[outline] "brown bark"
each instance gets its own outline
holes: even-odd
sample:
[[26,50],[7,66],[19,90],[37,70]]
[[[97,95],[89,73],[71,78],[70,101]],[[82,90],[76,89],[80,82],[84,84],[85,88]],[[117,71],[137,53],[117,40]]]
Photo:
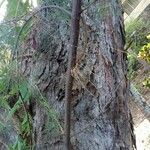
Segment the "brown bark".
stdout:
[[[71,132],[71,144],[74,150],[132,150],[135,145],[135,140],[133,132],[133,125],[128,105],[129,91],[129,86],[127,76],[126,54],[123,53],[125,44],[124,37],[123,14],[122,14],[120,2],[112,0],[101,0],[95,6],[91,6],[88,10],[85,10],[83,15],[84,19],[84,26],[82,26],[81,31],[76,65],[72,70],[72,75],[74,78],[74,82],[72,94],[72,108],[73,106],[71,125],[72,123]],[[59,114],[60,118],[59,120],[62,126],[64,123],[64,92],[67,58],[67,51],[69,43],[68,41],[69,33],[68,26],[59,21],[52,24],[52,26],[60,32],[53,37],[48,39],[51,43],[50,47],[45,48],[44,51],[39,51],[40,49],[36,49],[34,55],[38,53],[37,57],[35,61],[31,60],[32,64],[28,65],[27,61],[22,62],[26,68],[30,68],[31,69],[25,69],[24,73],[29,70],[29,79],[35,82],[40,90],[47,98],[50,106],[52,106]],[[47,122],[47,116],[44,109],[39,104],[36,100],[35,116],[34,119],[34,127],[36,135],[35,139],[37,147],[37,149],[53,149],[59,150],[64,148],[63,140],[61,135],[54,138],[50,133],[44,133],[44,127]],[[44,33],[46,26],[38,22],[39,27],[35,27],[40,30],[35,34]],[[99,15],[97,18],[95,11],[99,8]],[[52,35],[47,33],[47,38]],[[46,138],[48,134],[51,138]]]

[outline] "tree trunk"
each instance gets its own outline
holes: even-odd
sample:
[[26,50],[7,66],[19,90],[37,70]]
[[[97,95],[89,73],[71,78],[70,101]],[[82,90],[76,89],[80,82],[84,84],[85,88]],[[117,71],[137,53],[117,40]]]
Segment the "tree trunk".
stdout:
[[[76,65],[72,71],[72,75],[74,78],[74,83],[72,91],[72,107],[73,107],[71,115],[71,141],[72,149],[77,150],[133,150],[135,146],[135,139],[133,131],[133,124],[128,105],[129,91],[129,82],[127,79],[127,67],[126,62],[127,60],[126,53],[124,53],[124,45],[125,43],[124,36],[123,15],[120,2],[117,0],[99,0],[101,1],[92,6],[82,14],[81,30]],[[29,76],[30,81],[36,84],[40,91],[48,100],[49,105],[59,114],[59,121],[62,127],[64,124],[64,93],[67,58],[67,51],[69,44],[69,27],[60,20],[52,23],[51,24],[52,29],[49,29],[45,23],[39,21],[36,26],[36,32],[34,36],[37,37],[38,42],[36,49],[32,50],[30,48],[31,53],[37,57],[35,61],[33,57],[22,61],[22,69],[25,74]],[[52,131],[44,132],[45,126],[50,119],[48,119],[45,108],[36,100],[34,123],[35,139],[36,149],[51,150],[57,150],[64,149],[64,142],[62,138],[63,133],[59,132],[58,136],[51,134]],[[58,31],[52,38],[51,34],[54,29]],[[46,31],[51,30],[51,33]],[[45,40],[41,38],[46,37]]]

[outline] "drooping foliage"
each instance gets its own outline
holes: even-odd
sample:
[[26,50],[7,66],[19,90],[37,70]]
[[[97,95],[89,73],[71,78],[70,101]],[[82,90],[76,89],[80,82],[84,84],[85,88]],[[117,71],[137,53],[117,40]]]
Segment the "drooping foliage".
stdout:
[[[6,14],[4,20],[0,25],[0,59],[1,57],[0,66],[0,111],[5,110],[5,114],[6,118],[5,120],[0,122],[0,136],[4,135],[4,139],[6,143],[6,147],[10,150],[17,150],[15,149],[21,150],[26,149],[24,150],[32,149],[34,146],[33,116],[34,115],[30,106],[31,103],[38,102],[46,111],[47,116],[48,120],[47,124],[45,126],[45,133],[49,131],[54,131],[50,133],[52,134],[62,132],[62,128],[58,120],[59,116],[55,110],[51,107],[49,105],[46,98],[40,91],[36,85],[27,79],[20,69],[20,64],[18,59],[20,59],[18,55],[20,52],[26,50],[28,46],[27,43],[31,43],[31,32],[36,23],[37,18],[34,16],[31,17],[30,10],[32,11],[32,7],[28,0],[25,1],[21,0],[8,0],[6,10],[7,8]],[[4,129],[8,130],[10,132],[14,131],[14,140],[10,142],[8,139],[5,139],[7,133]],[[10,131],[8,127],[10,124],[12,128]],[[32,18],[29,21],[28,18]]]

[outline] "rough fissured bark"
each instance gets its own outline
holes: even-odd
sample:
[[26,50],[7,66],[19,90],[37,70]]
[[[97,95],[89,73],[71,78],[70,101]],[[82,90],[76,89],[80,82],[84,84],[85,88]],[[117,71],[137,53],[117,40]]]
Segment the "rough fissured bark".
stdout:
[[[81,30],[82,32],[80,37],[76,67],[71,71],[75,81],[72,94],[73,99],[72,104],[73,109],[72,114],[73,117],[71,121],[72,126],[71,131],[71,144],[74,150],[132,150],[135,145],[135,137],[134,139],[132,120],[128,106],[129,88],[127,77],[126,53],[124,53],[124,35],[123,16],[120,3],[118,0],[100,0],[95,6],[91,6],[87,11],[84,11],[84,17],[85,23]],[[67,50],[69,43],[69,35],[68,26],[63,24],[61,21],[56,23],[54,26],[60,31],[49,41],[52,43],[52,47],[47,50],[40,52],[30,69],[30,73],[29,78],[36,82],[41,92],[45,94],[48,99],[49,103],[60,115],[60,121],[63,126],[64,122],[64,92],[67,57]],[[37,149],[58,149],[63,149],[63,140],[60,136],[53,141],[53,137],[47,139],[47,135],[42,131],[47,121],[45,111],[40,105],[36,104],[37,106],[35,110],[34,125],[36,136],[36,144],[38,145]],[[99,7],[99,15],[93,15]],[[59,22],[59,26],[55,26],[55,25]],[[85,45],[85,40],[87,44]]]

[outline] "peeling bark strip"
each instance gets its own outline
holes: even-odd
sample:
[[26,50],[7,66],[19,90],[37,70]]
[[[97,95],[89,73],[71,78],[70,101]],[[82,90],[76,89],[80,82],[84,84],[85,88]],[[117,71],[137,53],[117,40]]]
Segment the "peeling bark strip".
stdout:
[[71,75],[71,68],[72,70],[75,65],[76,59],[76,53],[78,44],[79,30],[80,24],[79,26],[80,21],[81,9],[81,0],[73,0],[72,16],[71,27],[71,37],[70,35],[71,41],[71,46],[68,59],[68,65],[66,79],[65,96],[66,103],[65,108],[66,109],[65,112],[65,144],[66,150],[70,150],[71,149],[70,144],[70,129],[71,123],[70,125],[71,119],[71,99],[72,95],[73,77]]

